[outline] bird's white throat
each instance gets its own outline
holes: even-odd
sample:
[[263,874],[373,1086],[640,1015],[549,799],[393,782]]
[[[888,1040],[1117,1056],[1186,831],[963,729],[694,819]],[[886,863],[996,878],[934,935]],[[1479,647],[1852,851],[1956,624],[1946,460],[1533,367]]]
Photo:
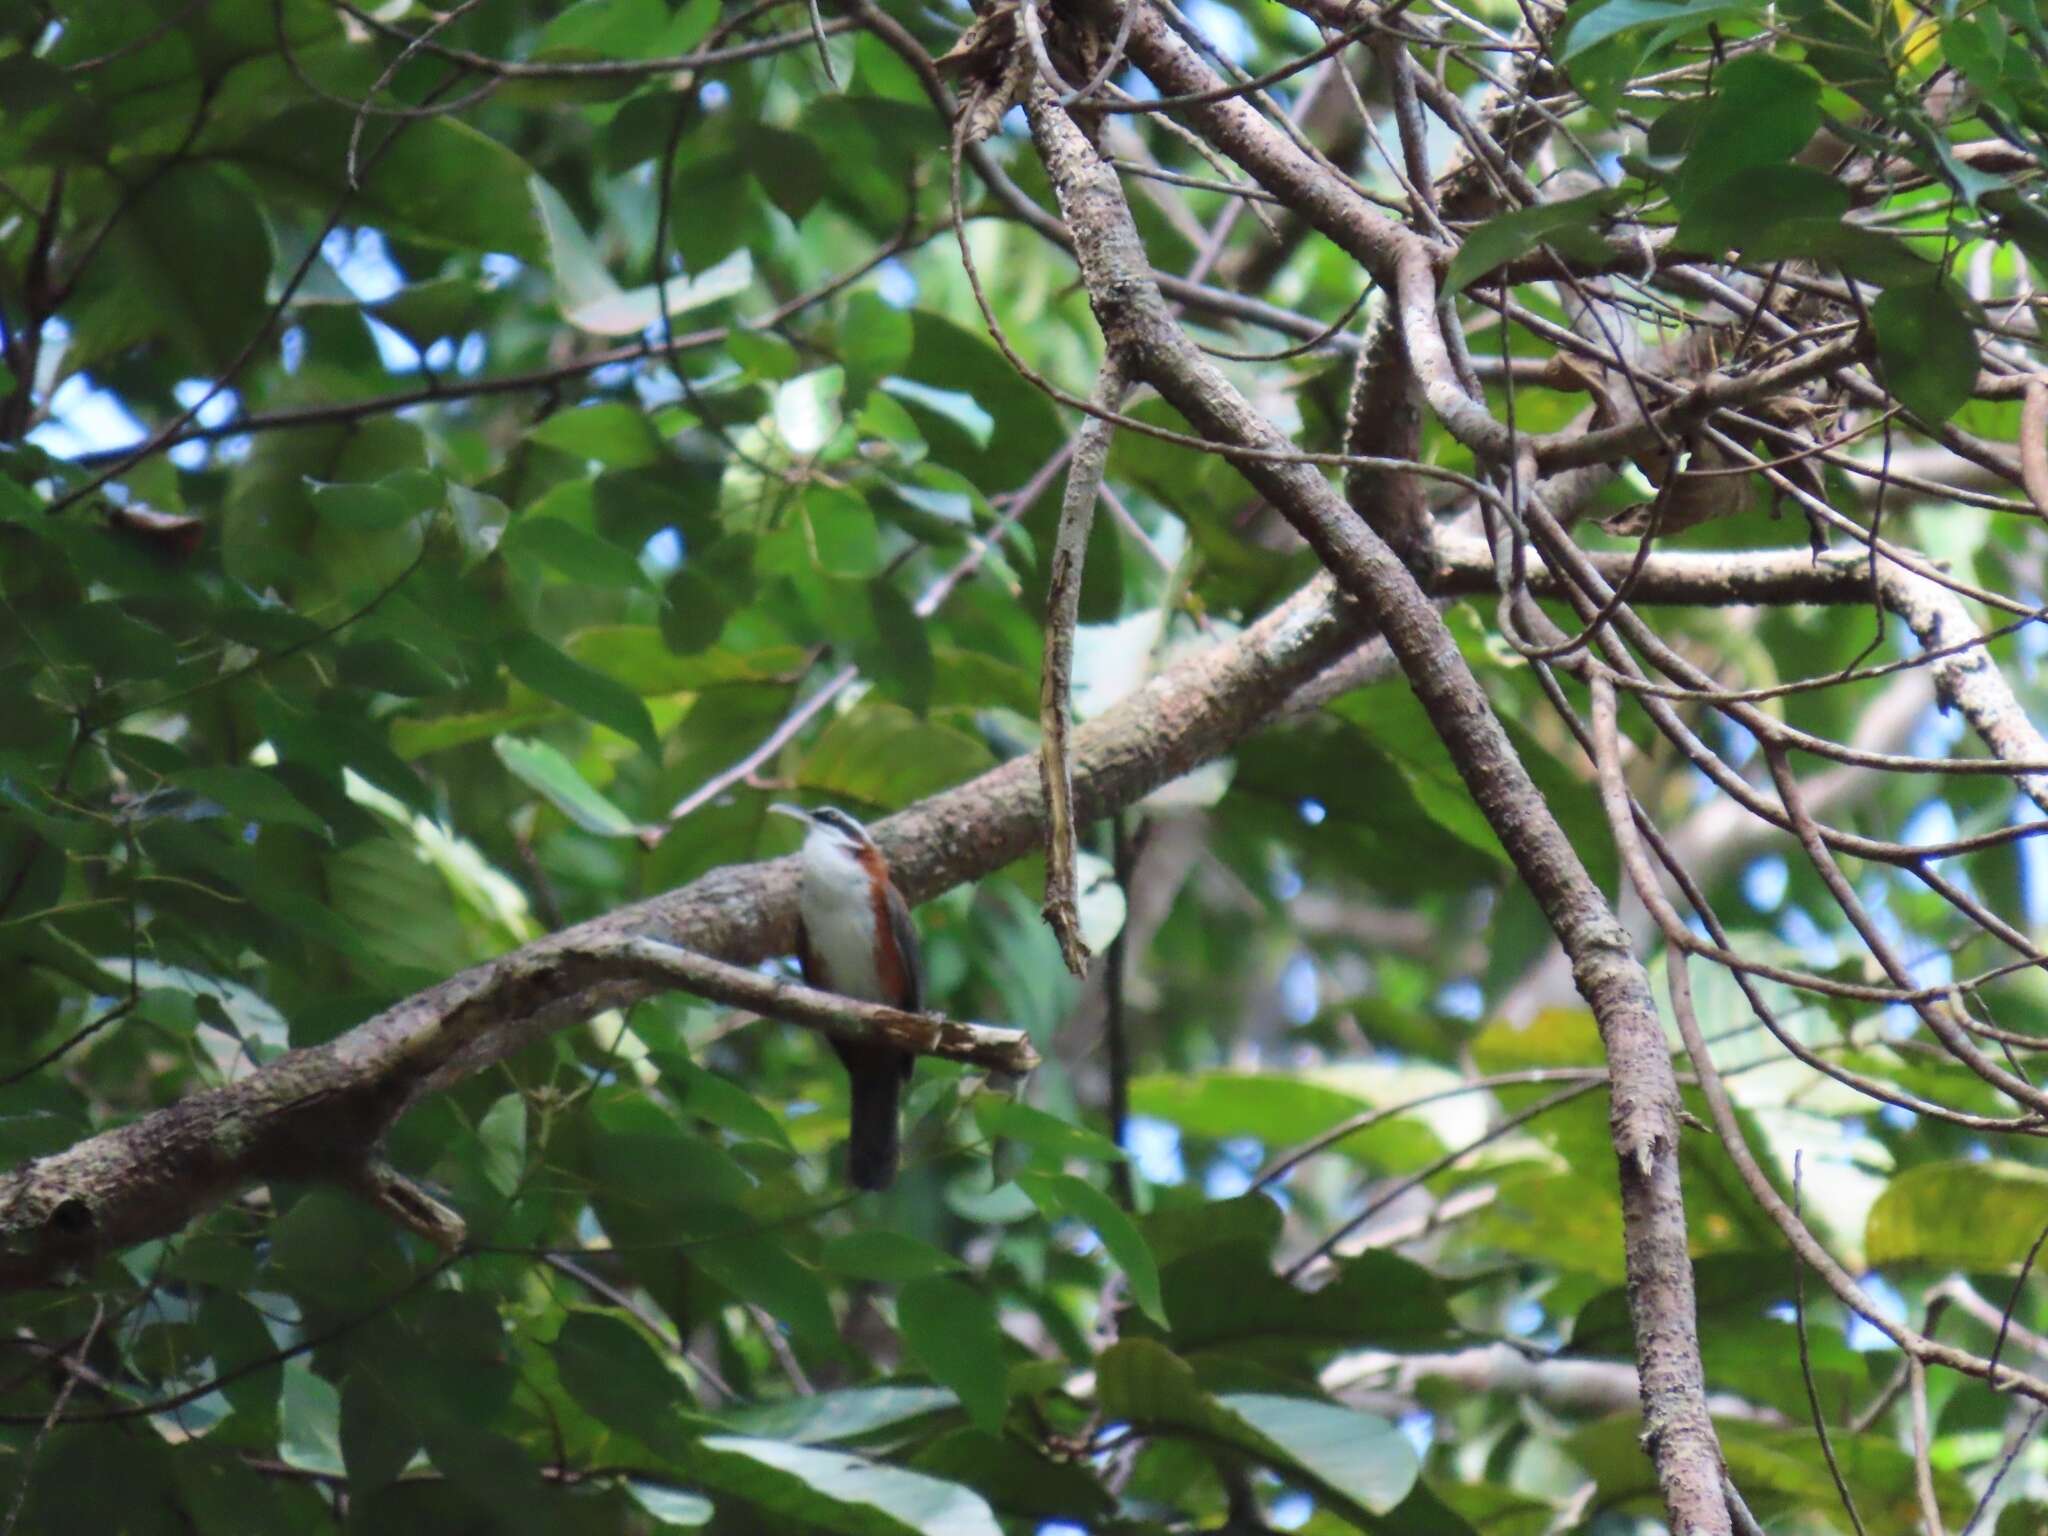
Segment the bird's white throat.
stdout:
[[870,877],[852,847],[828,829],[813,828],[802,847],[803,875],[800,903],[805,929],[813,951],[823,963],[833,991],[871,1001],[889,1001],[875,963],[876,917]]

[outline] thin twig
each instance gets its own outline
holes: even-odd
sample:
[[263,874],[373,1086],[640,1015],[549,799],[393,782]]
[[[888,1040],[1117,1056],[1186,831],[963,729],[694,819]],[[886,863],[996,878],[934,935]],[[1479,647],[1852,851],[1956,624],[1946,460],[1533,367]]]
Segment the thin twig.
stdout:
[[62,1419],[68,1400],[85,1370],[85,1362],[105,1317],[106,1306],[104,1297],[95,1297],[93,1316],[72,1359],[65,1363],[63,1380],[26,1453],[22,1458],[18,1474],[18,1486],[4,1522],[0,1522],[0,1536],[11,1536],[29,1496],[34,1466],[53,1426]]
[[[1839,1464],[1821,1405],[1812,1365],[1807,1329],[1805,1293],[1805,1264],[1795,1255],[1793,1264],[1795,1327],[1800,1365],[1811,1417],[1822,1453],[1841,1502],[1857,1535],[1865,1536],[1865,1529]],[[1801,1205],[1802,1157],[1795,1150],[1793,1164],[1793,1214],[1803,1220]]]
[[1930,1432],[1925,1365],[1916,1358],[1909,1356],[1907,1362],[1916,1491],[1925,1527],[1925,1536],[1947,1536],[1933,1485],[1930,1457]]
[[2023,483],[2038,515],[2048,521],[2048,380],[2037,377],[2028,381],[2025,391],[2019,431],[2020,460]]
[[[1040,777],[1045,798],[1047,870],[1043,916],[1057,937],[1066,967],[1076,976],[1085,975],[1090,952],[1081,935],[1077,901],[1078,832],[1074,822],[1070,744],[1072,656],[1087,548],[1114,430],[1101,416],[1091,416],[1080,428],[1070,466],[1050,562],[1039,710],[1041,734]],[[1130,386],[1114,351],[1102,362],[1093,396],[1106,412],[1117,412]]]

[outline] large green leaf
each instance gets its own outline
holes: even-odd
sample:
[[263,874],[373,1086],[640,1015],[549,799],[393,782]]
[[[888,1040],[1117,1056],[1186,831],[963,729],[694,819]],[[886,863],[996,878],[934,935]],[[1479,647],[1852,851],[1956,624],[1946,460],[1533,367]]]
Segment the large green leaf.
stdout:
[[974,739],[947,727],[921,721],[907,710],[884,702],[867,703],[834,721],[804,757],[796,782],[821,796],[852,805],[894,809],[937,790],[960,783],[989,766],[989,752]]
[[1567,64],[1616,37],[1644,28],[1657,27],[1673,32],[1696,29],[1717,20],[1750,14],[1746,0],[1580,0],[1570,8],[1568,25],[1558,50],[1559,63]]
[[[1268,1074],[1213,1071],[1192,1077],[1140,1076],[1131,1083],[1131,1101],[1134,1111],[1174,1123],[1190,1134],[1216,1140],[1251,1136],[1277,1151],[1308,1140],[1375,1108],[1369,1101],[1308,1079]],[[1422,1162],[1442,1149],[1434,1133],[1411,1118],[1386,1118],[1335,1143],[1336,1149],[1362,1161],[1396,1169]]]
[[1772,199],[1749,177],[1755,169],[1787,162],[1806,145],[1821,122],[1820,82],[1807,70],[1767,53],[1748,53],[1729,61],[1714,73],[1711,92],[1691,139],[1691,147],[1676,180],[1675,197],[1688,216],[1695,200],[1709,188],[1739,178],[1756,187],[1759,200],[1768,203]]
[[[367,221],[441,247],[505,252],[527,261],[543,260],[547,249],[542,224],[528,189],[531,170],[513,151],[455,117],[437,116],[400,123],[388,147],[367,150],[361,158],[362,180],[352,204]],[[227,157],[263,181],[305,200],[325,214],[343,192],[353,114],[325,104],[287,110],[223,151]]]
[[1000,1433],[1007,1406],[1005,1340],[989,1297],[963,1282],[941,1275],[910,1280],[898,1295],[897,1322],[907,1350],[934,1379],[953,1389],[975,1424],[989,1433]]
[[113,248],[91,269],[75,316],[70,365],[77,368],[136,343],[162,339],[173,345],[189,372],[219,373],[256,339],[266,309],[262,297],[271,262],[271,243],[258,207],[244,182],[211,165],[174,164],[143,182],[127,215],[115,228]]
[[636,833],[637,825],[591,785],[560,752],[542,742],[502,734],[493,741],[493,751],[514,776],[543,795],[577,825],[599,836],[628,838]]
[[926,1242],[903,1233],[872,1229],[845,1234],[826,1244],[819,1258],[822,1265],[835,1273],[863,1280],[896,1284],[962,1269],[961,1261]]
[[1605,243],[1599,232],[1600,219],[1620,201],[1618,193],[1602,190],[1498,215],[1467,235],[1444,275],[1444,290],[1455,294],[1483,275],[1545,244],[1565,256],[1596,262],[1605,255]]
[[657,749],[652,720],[639,696],[611,678],[579,662],[536,634],[524,633],[505,642],[500,652],[510,672],[527,686],[588,719],[608,727],[651,752]]
[[1105,1352],[1097,1365],[1098,1395],[1104,1414],[1156,1433],[1181,1433],[1229,1446],[1285,1475],[1298,1478],[1337,1504],[1369,1516],[1386,1512],[1401,1502],[1414,1484],[1419,1466],[1412,1446],[1396,1427],[1383,1419],[1309,1399],[1257,1394],[1211,1395],[1201,1390],[1191,1368],[1159,1345],[1143,1340],[1126,1340]]
[[706,1437],[688,1459],[690,1470],[707,1488],[737,1497],[777,1520],[852,1536],[1001,1536],[1001,1531],[984,1500],[958,1485],[850,1455],[769,1440],[728,1436]]
[[2048,1223],[2048,1172],[2007,1160],[1934,1162],[1901,1171],[1889,1181],[1868,1214],[1864,1240],[1865,1255],[1872,1264],[1914,1264],[1992,1271],[2018,1266]]
[[1900,401],[1932,425],[1946,421],[1971,397],[1981,363],[1973,325],[1945,283],[1888,288],[1871,306],[1870,317],[1875,330],[1885,383]]
[[1340,1264],[1335,1278],[1311,1293],[1276,1274],[1263,1242],[1240,1239],[1186,1253],[1164,1266],[1161,1289],[1173,1323],[1172,1343],[1190,1354],[1213,1349],[1286,1361],[1328,1348],[1367,1345],[1412,1349],[1440,1347],[1459,1336],[1440,1284],[1422,1267],[1391,1253],[1369,1252]]
[[684,1383],[658,1359],[645,1339],[633,1326],[610,1314],[582,1310],[570,1312],[551,1349],[564,1387],[582,1407],[599,1419],[636,1440],[666,1452],[681,1444],[677,1407],[686,1402]]
[[1113,1261],[1122,1272],[1134,1301],[1151,1320],[1163,1328],[1167,1323],[1156,1260],[1137,1225],[1107,1194],[1081,1179],[1065,1174],[1020,1173],[1016,1181],[1045,1215],[1052,1218],[1071,1217],[1092,1228]]
[[727,1411],[719,1422],[752,1437],[807,1445],[854,1441],[873,1436],[907,1422],[956,1409],[959,1401],[950,1390],[926,1386],[886,1386],[822,1392],[781,1402]]

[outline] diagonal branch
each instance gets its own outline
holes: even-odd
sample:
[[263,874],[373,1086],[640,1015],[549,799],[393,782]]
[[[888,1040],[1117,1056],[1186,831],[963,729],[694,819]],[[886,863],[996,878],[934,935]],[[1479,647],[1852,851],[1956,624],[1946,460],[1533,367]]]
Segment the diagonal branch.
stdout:
[[[1318,469],[1272,456],[1287,440],[1215,370],[1175,323],[1156,284],[1116,176],[1041,81],[1032,81],[1025,102],[1034,140],[1066,219],[1092,307],[1110,348],[1208,438],[1254,451],[1233,460],[1240,471],[1302,534],[1345,590],[1371,612],[1478,804],[1574,963],[1575,979],[1596,1016],[1612,1077],[1611,1124],[1622,1195],[1630,1299],[1646,1434],[1674,1530],[1692,1536],[1720,1536],[1730,1530],[1718,1444],[1707,1411],[1678,1166],[1678,1091],[1648,981],[1627,937],[1522,764],[1435,607],[1386,543],[1353,513]],[[1398,298],[1404,310],[1419,293],[1405,252]],[[1133,51],[1143,65],[1147,30],[1142,21],[1133,33]]]
[[[678,984],[845,1033],[857,1017],[875,1029],[940,1031],[928,1042],[899,1035],[910,1048],[934,1048],[961,1026],[860,1009],[756,977],[733,983],[726,966],[712,971],[704,956],[743,967],[791,949],[799,865],[790,858],[716,870],[682,888],[612,912],[447,979],[322,1045],[290,1052],[234,1085],[198,1094],[0,1177],[0,1291],[42,1283],[134,1243],[171,1233],[242,1188],[271,1179],[326,1179],[361,1187],[381,1136],[408,1106],[512,1055],[548,1033]],[[1130,697],[1074,732],[1072,762],[1075,815],[1092,820],[1122,808],[1227,749],[1266,719],[1278,702],[1360,638],[1356,615],[1319,579],[1235,638],[1170,666]],[[1040,846],[1045,814],[1035,758],[1018,758],[876,826],[898,884],[915,901],[999,868]],[[981,1056],[987,1036],[955,1035],[958,1053],[1013,1066],[1024,1059],[1021,1044]]]
[[[175,1231],[239,1189],[272,1178],[330,1178],[363,1188],[379,1138],[410,1104],[605,1008],[627,1005],[672,984],[794,1019],[793,988],[774,997],[721,991],[706,957],[746,966],[791,946],[797,881],[794,859],[716,870],[690,885],[592,920],[437,984],[324,1045],[290,1053],[234,1086],[197,1095],[0,1177],[0,1290],[36,1284],[126,1246]],[[1073,733],[1072,768],[1076,819],[1108,815],[1222,752],[1272,718],[1288,696],[1351,651],[1366,635],[1357,610],[1319,579],[1230,642],[1196,654],[1163,671],[1135,695]],[[1019,758],[877,826],[899,883],[917,901],[998,868],[1042,845],[1044,810],[1036,760]],[[1655,556],[1638,598],[1693,603],[1862,601],[1856,580],[1770,551],[1747,557]],[[1447,541],[1442,564],[1452,586],[1490,591],[1491,557],[1471,542]],[[591,959],[640,939],[659,941],[630,965]]]

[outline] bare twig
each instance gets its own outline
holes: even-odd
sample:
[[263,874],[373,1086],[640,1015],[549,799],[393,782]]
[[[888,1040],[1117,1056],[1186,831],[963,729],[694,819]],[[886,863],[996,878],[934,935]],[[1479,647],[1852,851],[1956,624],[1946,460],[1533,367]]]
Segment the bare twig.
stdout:
[[[1069,466],[1061,513],[1048,566],[1049,578],[1040,699],[1040,770],[1047,808],[1047,875],[1043,915],[1057,937],[1068,970],[1084,976],[1090,951],[1081,938],[1076,891],[1077,830],[1072,809],[1070,758],[1072,655],[1087,548],[1114,430],[1104,417],[1090,416],[1081,427]],[[1116,412],[1130,387],[1113,352],[1101,365],[1093,395],[1105,412]]]

